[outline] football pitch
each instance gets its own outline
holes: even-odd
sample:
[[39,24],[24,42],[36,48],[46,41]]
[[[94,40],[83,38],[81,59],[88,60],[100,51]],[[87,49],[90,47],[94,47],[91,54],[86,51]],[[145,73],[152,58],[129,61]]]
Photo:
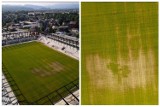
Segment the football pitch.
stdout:
[[[28,102],[32,103],[37,100],[43,97],[65,85],[73,81],[79,77],[79,64],[78,60],[76,60],[63,54],[52,49],[38,42],[29,42],[31,43],[26,43],[9,46],[3,47],[2,50],[3,65],[14,79],[20,90],[27,100]],[[62,95],[62,97],[66,97],[64,96]]]
[[82,38],[81,36],[82,52],[82,79],[82,93],[82,104],[141,104],[158,104],[158,2],[151,3],[153,2],[144,3],[146,2],[142,2],[137,3],[133,2],[124,3],[126,2],[114,3],[110,2],[92,3],[82,2],[81,5],[82,6],[81,13],[81,25],[82,29],[81,30]]

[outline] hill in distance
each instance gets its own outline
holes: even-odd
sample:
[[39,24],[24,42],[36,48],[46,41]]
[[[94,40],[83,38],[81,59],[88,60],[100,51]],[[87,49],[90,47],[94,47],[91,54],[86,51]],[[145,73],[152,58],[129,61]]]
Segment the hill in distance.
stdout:
[[9,5],[5,4],[7,5],[2,5],[2,10],[3,12],[10,11],[23,11],[21,10],[26,11],[41,10],[45,10],[60,9],[78,9],[79,8],[79,4],[77,3],[65,3],[67,4],[61,3],[57,3],[57,4],[41,6],[39,5],[33,5],[35,4],[31,5],[33,4],[19,5]]

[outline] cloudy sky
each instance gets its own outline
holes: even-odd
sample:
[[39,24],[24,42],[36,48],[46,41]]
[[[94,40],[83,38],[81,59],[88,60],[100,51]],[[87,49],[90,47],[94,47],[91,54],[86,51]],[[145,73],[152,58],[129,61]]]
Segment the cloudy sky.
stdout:
[[20,1],[15,2],[17,1],[6,1],[1,3],[4,5],[32,5],[45,6],[51,5],[64,4],[75,4],[75,5],[79,3],[77,2],[61,2],[47,1],[30,1],[28,2],[24,1],[26,2]]

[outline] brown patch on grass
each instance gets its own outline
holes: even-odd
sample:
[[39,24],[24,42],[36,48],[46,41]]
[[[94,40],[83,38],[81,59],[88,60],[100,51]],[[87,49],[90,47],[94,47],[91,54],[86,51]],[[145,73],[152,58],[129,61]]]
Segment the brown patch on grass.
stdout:
[[132,48],[130,44],[130,40],[131,42],[133,38],[134,37],[129,30],[129,28],[128,27],[127,34],[127,42],[128,46],[127,44],[129,51],[129,55],[128,55],[129,57],[127,62],[122,61],[124,60],[118,60],[123,62],[121,63],[126,63],[126,64],[129,68],[131,70],[131,74],[130,72],[128,79],[127,77],[127,81],[131,81],[126,84],[126,86],[127,86],[131,88],[141,87],[145,90],[147,86],[147,85],[155,83],[154,80],[155,82],[155,73],[154,75],[155,69],[155,61],[156,61],[154,57],[154,53],[153,53],[152,49],[149,49],[149,50],[146,55],[142,49],[142,45],[140,35],[141,35],[139,30],[140,30],[138,27],[137,31],[136,36],[139,37],[138,41],[139,43],[139,51],[135,51],[139,53],[137,53],[138,55],[136,59],[134,56],[135,52]]
[[[157,88],[155,76],[155,62],[156,60],[153,52],[150,48],[146,56],[144,53],[141,46],[141,40],[139,30],[136,31],[137,35],[132,35],[128,28],[127,33],[127,44],[129,52],[127,57],[128,59],[129,60],[124,60],[122,57],[119,49],[116,50],[118,50],[117,61],[115,62],[112,61],[108,58],[102,58],[99,54],[89,55],[86,59],[86,69],[89,75],[90,80],[90,84],[96,87],[97,88],[103,88],[107,87],[113,90],[120,90],[124,92],[124,90],[127,90],[128,88],[132,89],[141,87],[145,90],[146,89],[148,85],[153,85],[155,91]],[[132,47],[130,43],[134,37],[138,37],[139,39],[138,41],[140,46],[137,49],[140,51],[136,51],[137,53],[137,57],[134,56],[135,52]],[[118,26],[117,29],[117,35],[118,33]],[[119,41],[118,44],[120,43]]]
[[62,71],[64,68],[65,67],[61,64],[57,62],[53,62],[50,64],[48,64],[50,68],[50,71],[49,71],[45,69],[40,67],[38,68],[34,68],[32,69],[32,73],[37,75],[41,77],[51,76],[57,73]]
[[50,76],[52,74],[44,69],[40,68],[34,68],[33,70],[32,68],[32,73],[41,77]]
[[41,72],[41,70],[36,68],[34,68],[33,70],[32,68],[32,73],[37,73]]
[[157,88],[155,82],[155,76],[154,55],[151,51],[148,55],[149,56],[145,56],[142,51],[141,52],[140,50],[138,59],[134,59],[132,56],[127,62],[123,60],[118,60],[118,62],[116,64],[118,72],[116,75],[114,74],[112,70],[115,70],[110,67],[113,62],[110,61],[102,58],[98,55],[91,55],[87,57],[86,62],[86,69],[89,75],[90,79],[90,83],[91,85],[96,87],[97,88],[103,88],[107,87],[113,90],[117,90],[122,91],[129,88],[135,89],[134,88],[142,87],[144,90],[149,84],[152,85],[154,84],[154,89],[156,90]]
[[90,82],[91,85],[96,87],[97,88],[103,88],[107,86],[108,87],[116,87],[113,85],[117,84],[117,81],[113,81],[114,77],[114,76],[110,69],[109,70],[107,66],[110,62],[111,61],[104,59],[103,59],[97,54],[95,55],[91,55],[87,57],[86,62],[86,69],[89,74]]
[[64,66],[58,62],[53,62],[50,64],[49,65],[52,69],[53,72],[59,72],[64,69]]

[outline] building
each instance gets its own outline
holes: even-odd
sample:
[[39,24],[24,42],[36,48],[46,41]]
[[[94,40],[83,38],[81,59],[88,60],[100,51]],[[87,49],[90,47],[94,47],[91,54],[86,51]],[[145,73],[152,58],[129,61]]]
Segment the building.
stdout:
[[34,22],[26,21],[22,22],[19,23],[21,23],[21,27],[24,28],[39,27],[40,27],[40,23],[39,25],[38,21]]

